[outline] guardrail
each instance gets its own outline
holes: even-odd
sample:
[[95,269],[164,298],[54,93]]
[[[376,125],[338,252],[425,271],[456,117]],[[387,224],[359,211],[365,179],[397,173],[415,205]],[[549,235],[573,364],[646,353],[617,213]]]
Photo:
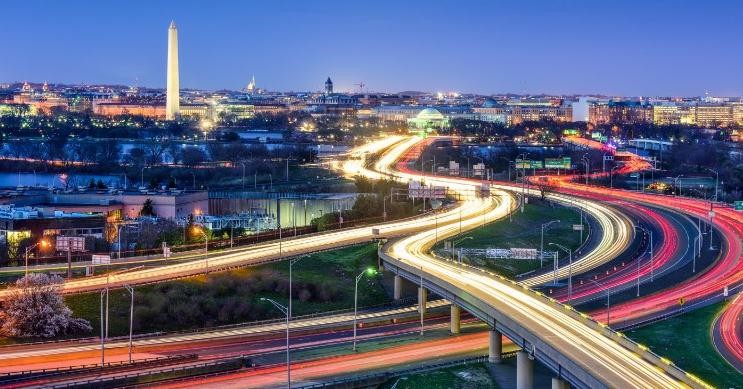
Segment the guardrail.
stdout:
[[236,371],[244,367],[249,360],[241,356],[242,357],[231,358],[194,364],[183,366],[177,366],[161,369],[110,376],[73,381],[47,386],[49,388],[93,388],[110,387],[133,386],[187,377],[197,376],[222,372]]
[[66,376],[77,373],[85,373],[100,372],[118,368],[139,368],[154,365],[168,364],[181,362],[191,360],[197,360],[198,354],[186,354],[184,355],[179,355],[138,359],[131,362],[125,361],[109,362],[102,364],[86,364],[55,368],[26,370],[0,374],[0,384],[7,384],[16,383],[33,379],[46,378],[62,375]]
[[[300,384],[293,387],[306,389],[332,387],[343,385],[351,385],[361,383],[370,384],[375,382],[381,383],[393,378],[413,374],[417,374],[440,369],[477,363],[483,363],[488,361],[488,356],[482,356],[472,357],[446,362],[427,365],[388,372],[374,373],[344,377],[318,383]],[[508,352],[502,354],[502,358],[511,358],[516,356],[516,351]]]
[[[660,369],[669,375],[694,388],[711,388],[713,387],[696,376],[681,369],[668,359],[651,352],[648,347],[637,343],[628,338],[621,333],[612,329],[605,324],[601,323],[584,313],[576,311],[572,306],[561,303],[553,298],[549,297],[538,291],[533,290],[518,282],[492,272],[464,264],[460,264],[450,261],[446,262],[488,276],[494,280],[507,284],[511,284],[513,288],[521,288],[525,293],[529,293],[547,303],[563,308],[569,316],[626,348]],[[407,265],[388,255],[380,248],[379,255],[387,262],[401,270],[419,277],[420,269]],[[468,295],[445,281],[436,281],[426,280],[429,286],[434,286],[448,293],[438,293],[446,299],[448,294],[458,296]],[[462,304],[463,300],[455,298],[452,302]],[[483,315],[487,315],[487,310],[479,309]],[[488,321],[494,318],[479,318]],[[448,290],[447,286],[451,289],[455,289],[454,293]],[[506,328],[510,332],[514,333],[514,329]],[[498,320],[499,324],[503,324],[503,320]],[[566,366],[562,365],[564,373]],[[529,342],[535,347],[534,342]],[[423,274],[424,280],[427,275]],[[485,304],[480,301],[480,305]],[[442,282],[445,286],[441,287]]]

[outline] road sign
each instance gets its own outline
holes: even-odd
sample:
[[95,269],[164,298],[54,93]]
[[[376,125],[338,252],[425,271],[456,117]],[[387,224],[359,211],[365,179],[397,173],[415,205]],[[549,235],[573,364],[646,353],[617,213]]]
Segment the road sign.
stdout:
[[92,264],[95,265],[108,265],[112,262],[111,261],[110,255],[101,255],[96,254],[92,255]]
[[743,211],[743,201],[735,201],[734,204],[734,210],[739,211]]
[[580,231],[584,230],[584,225],[582,224],[574,224],[572,228],[573,228],[574,231]]
[[56,251],[69,251],[73,252],[78,251],[85,251],[85,237],[74,237],[58,236],[56,239]]
[[685,303],[685,299],[686,298],[682,297],[678,299],[678,302],[680,306],[683,306]]

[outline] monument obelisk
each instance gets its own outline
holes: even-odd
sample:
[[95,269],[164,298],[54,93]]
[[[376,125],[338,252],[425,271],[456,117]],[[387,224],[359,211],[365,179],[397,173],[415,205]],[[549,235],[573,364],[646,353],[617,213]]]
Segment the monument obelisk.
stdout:
[[175,120],[179,114],[180,109],[179,92],[179,74],[178,51],[178,35],[177,28],[173,20],[168,27],[168,44],[167,67],[166,105],[166,120]]

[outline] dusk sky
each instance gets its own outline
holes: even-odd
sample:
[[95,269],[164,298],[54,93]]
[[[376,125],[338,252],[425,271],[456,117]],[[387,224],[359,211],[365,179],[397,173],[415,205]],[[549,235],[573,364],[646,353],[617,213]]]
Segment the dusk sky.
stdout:
[[328,75],[342,92],[358,88],[354,84],[364,81],[368,90],[396,92],[406,90],[475,92],[480,93],[595,93],[636,96],[671,95],[700,96],[706,90],[715,95],[743,95],[743,1],[601,1],[301,1],[58,1],[2,0],[3,54],[0,60],[0,82],[22,81],[80,83],[104,83],[164,87],[168,23],[174,19],[179,29],[181,87],[241,89],[255,75],[258,86],[272,90],[319,90]]

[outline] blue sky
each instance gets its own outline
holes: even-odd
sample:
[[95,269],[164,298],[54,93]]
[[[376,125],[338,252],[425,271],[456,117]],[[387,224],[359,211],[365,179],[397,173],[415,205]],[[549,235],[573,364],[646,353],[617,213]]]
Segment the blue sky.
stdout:
[[33,81],[137,84],[156,87],[164,85],[168,23],[175,19],[179,29],[182,87],[240,89],[255,75],[259,86],[274,90],[319,90],[327,76],[331,76],[340,90],[356,88],[353,84],[364,82],[369,90],[384,91],[420,90],[489,93],[596,93],[639,96],[668,95],[699,96],[707,90],[716,95],[743,95],[743,1],[632,0],[418,1],[164,1],[3,0],[0,6],[4,36],[0,64],[0,81]]

